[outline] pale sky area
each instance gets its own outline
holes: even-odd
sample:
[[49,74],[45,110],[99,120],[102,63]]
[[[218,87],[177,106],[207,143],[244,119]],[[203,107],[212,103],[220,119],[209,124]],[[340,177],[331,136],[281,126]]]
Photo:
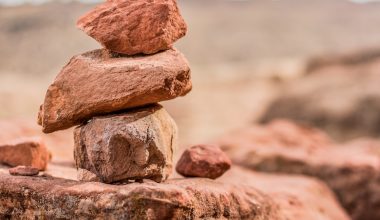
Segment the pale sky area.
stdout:
[[[25,3],[34,4],[40,4],[45,3],[51,1],[69,2],[74,1],[78,1],[86,3],[95,3],[105,1],[103,0],[0,0],[0,5],[7,6],[15,6],[20,5]],[[350,0],[351,2],[360,3],[364,3],[380,1],[380,0]]]

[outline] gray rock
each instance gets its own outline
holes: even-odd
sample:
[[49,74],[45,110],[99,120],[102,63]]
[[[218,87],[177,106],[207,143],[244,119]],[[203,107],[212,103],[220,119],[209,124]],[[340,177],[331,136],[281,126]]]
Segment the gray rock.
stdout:
[[131,180],[150,179],[160,182],[168,178],[172,171],[172,162],[173,152],[177,145],[177,127],[174,121],[166,111],[159,105],[154,105],[137,109],[124,113],[94,118],[86,124],[75,129],[75,158],[77,167],[94,173],[102,182],[109,183],[125,180]]

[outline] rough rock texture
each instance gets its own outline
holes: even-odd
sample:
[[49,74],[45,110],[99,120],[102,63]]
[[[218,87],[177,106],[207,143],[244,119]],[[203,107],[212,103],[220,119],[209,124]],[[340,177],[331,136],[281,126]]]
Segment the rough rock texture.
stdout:
[[350,140],[354,138],[365,136],[380,137],[380,88],[379,84],[380,80],[380,60],[375,52],[356,57],[346,58],[342,57],[340,61],[331,61],[331,64],[317,64],[321,67],[311,67],[309,74],[305,77],[295,80],[284,85],[281,89],[278,97],[274,99],[267,109],[265,113],[258,121],[266,123],[276,118],[287,118],[299,122],[304,123],[321,128],[327,132],[336,139],[341,140]]
[[330,141],[318,130],[296,125],[290,122],[284,121],[275,121],[265,126],[254,126],[227,134],[214,142],[220,144],[222,148],[230,157],[234,163],[254,170],[270,172],[293,174],[302,174],[317,177],[325,181],[335,192],[344,208],[345,208],[354,220],[371,220],[380,219],[380,212],[378,208],[380,205],[380,142],[371,140],[357,140],[349,143],[341,144],[337,144]]
[[17,139],[11,142],[7,142],[0,144],[0,163],[2,163],[13,167],[21,165],[26,166],[30,166],[36,168],[40,170],[44,170],[46,169],[51,156],[46,148],[44,143],[41,138],[34,137],[30,138],[23,138]]
[[182,37],[186,34],[187,28],[186,24],[181,16],[175,0],[141,0],[137,1],[125,0],[111,0],[100,5],[78,20],[77,26],[82,30],[95,39],[108,49],[115,52],[131,55],[142,53],[147,54],[152,54],[162,50],[169,49],[175,41]]
[[9,172],[11,175],[18,176],[35,176],[39,174],[39,169],[28,166],[16,166],[18,167],[11,168],[10,167]]
[[220,183],[205,179],[183,179],[171,180],[160,184],[152,182],[140,184],[136,183],[125,185],[110,185],[99,183],[86,183],[63,179],[36,177],[13,177],[8,175],[0,174],[0,219],[14,218],[33,219],[37,218],[42,219],[132,219],[235,219],[265,220],[284,219],[278,215],[278,210],[271,198],[251,187]]
[[152,179],[159,182],[168,178],[172,171],[172,162],[173,152],[177,146],[177,127],[174,121],[166,111],[159,105],[154,105],[144,108],[140,108],[135,110],[120,114],[94,118],[85,125],[79,127],[74,131],[75,137],[75,159],[78,168],[85,169],[97,175],[102,182],[109,183],[124,180]]
[[[216,181],[198,178],[178,179],[169,180],[160,184],[152,182],[112,185],[100,183],[87,183],[64,179],[49,177],[12,177],[0,167],[0,219],[14,218],[33,219],[71,219],[75,218],[92,219],[212,219],[284,220],[296,219],[341,220],[349,219],[337,202],[329,189],[322,183],[312,178],[298,176],[262,174],[235,167]],[[75,168],[70,168],[72,174],[75,178]]]
[[293,175],[270,174],[255,172],[239,167],[235,166],[218,180],[218,181],[230,184],[243,185],[253,187],[270,196],[274,201],[279,209],[279,212],[282,218],[280,219],[293,220],[301,219],[304,220],[348,220],[350,219],[344,210],[340,205],[331,190],[322,182],[316,179],[304,176]]
[[67,64],[56,78],[52,85],[48,89],[44,103],[41,107],[38,118],[39,124],[43,126],[43,131],[47,133],[62,129],[65,129],[84,122],[95,116],[103,115],[108,113],[171,99],[187,94],[192,88],[190,77],[190,70],[187,62],[183,55],[174,49],[149,56],[119,57],[115,56],[103,50],[97,50],[76,56]]
[[203,177],[208,178],[215,179],[223,175],[231,166],[231,161],[225,153],[216,145],[196,145],[185,150],[181,157],[177,163],[176,167],[176,171],[180,174],[186,177]]
[[81,169],[79,168],[77,172],[77,179],[84,182],[98,182],[102,181],[96,176],[97,175],[87,170],[83,169]]

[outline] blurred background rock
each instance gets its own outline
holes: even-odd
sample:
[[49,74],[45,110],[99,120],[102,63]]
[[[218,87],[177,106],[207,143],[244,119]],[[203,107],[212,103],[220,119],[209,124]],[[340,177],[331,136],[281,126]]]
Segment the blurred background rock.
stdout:
[[[380,3],[359,4],[343,0],[318,0],[308,1],[298,0],[276,1],[259,0],[245,1],[211,0],[179,0],[180,7],[189,27],[188,35],[175,45],[185,54],[191,64],[194,87],[192,92],[187,96],[164,104],[178,123],[183,147],[203,141],[222,134],[227,131],[251,123],[268,121],[274,118],[285,117],[320,127],[328,131],[336,139],[345,140],[360,136],[380,136],[380,28]],[[10,120],[22,118],[30,124],[34,124],[39,106],[42,102],[49,83],[74,54],[101,47],[93,39],[76,29],[75,20],[94,5],[71,2],[52,1],[48,3],[35,5],[25,4],[13,7],[0,6],[0,118],[6,120]],[[71,154],[72,149],[68,147],[67,155]],[[71,135],[70,131],[66,131],[67,135]]]

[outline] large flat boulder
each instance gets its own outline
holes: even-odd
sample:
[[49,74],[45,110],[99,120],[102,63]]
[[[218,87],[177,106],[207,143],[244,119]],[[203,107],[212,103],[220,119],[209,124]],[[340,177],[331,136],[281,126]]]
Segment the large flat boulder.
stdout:
[[[236,167],[229,171],[219,181],[199,178],[176,179],[168,180],[163,183],[156,183],[152,181],[144,181],[144,183],[137,183],[113,185],[91,182],[78,182],[73,180],[42,176],[36,177],[13,177],[0,169],[0,218],[14,218],[33,219],[37,218],[56,219],[88,218],[101,219],[237,219],[262,220],[285,220],[290,219],[329,220],[334,219],[345,220],[349,219],[337,202],[329,189],[321,182],[308,177],[261,174]],[[64,168],[70,170],[73,177],[76,169]]]
[[39,113],[38,122],[43,127],[43,131],[48,133],[67,128],[80,124],[96,116],[167,100],[186,95],[192,88],[188,63],[182,54],[175,49],[172,49],[149,56],[121,56],[110,53],[105,50],[97,50],[89,52],[73,57],[58,75],[54,81],[49,87]]
[[350,218],[340,205],[332,191],[321,181],[316,179],[298,175],[278,174],[274,174],[255,172],[238,166],[234,166],[231,171],[228,172],[219,179],[220,182],[231,184],[243,185],[253,187],[270,196],[274,201],[279,209],[279,212],[282,218],[280,219],[293,220],[299,219],[306,220],[349,220]]
[[93,118],[91,121],[75,129],[74,133],[75,139],[75,149],[74,153],[77,167],[91,172],[103,182],[108,183],[127,180],[132,180],[151,179],[160,182],[167,179],[172,172],[173,164],[173,156],[178,144],[178,135],[176,123],[161,105],[156,104],[144,108],[140,108],[123,113]]
[[136,183],[124,185],[109,185],[91,182],[86,183],[56,178],[36,177],[15,177],[0,173],[0,218],[16,218],[33,219],[37,218],[56,219],[68,219],[79,218],[88,219],[92,218],[98,219],[186,219],[283,219],[278,216],[277,208],[270,198],[252,187],[235,186],[231,184],[225,184],[205,179],[178,179],[159,184],[152,182],[140,184]]
[[319,178],[327,183],[327,185],[333,189],[342,205],[355,220],[371,220],[380,219],[380,213],[378,208],[380,204],[380,142],[366,139],[353,141],[349,143],[340,144],[332,142],[327,136],[320,131],[315,129],[303,126],[297,125],[288,121],[275,121],[266,125],[260,126],[253,126],[232,132],[224,136],[213,142],[220,144],[222,148],[230,157],[234,163],[257,171],[271,172],[287,174],[300,174],[307,175]]
[[148,54],[152,54],[162,50],[169,49],[173,43],[186,34],[187,27],[179,11],[176,0],[141,0],[137,1],[123,0],[110,0],[101,4],[79,19],[77,25],[79,28],[102,44],[103,46],[112,51],[124,54],[132,55],[141,53]]

